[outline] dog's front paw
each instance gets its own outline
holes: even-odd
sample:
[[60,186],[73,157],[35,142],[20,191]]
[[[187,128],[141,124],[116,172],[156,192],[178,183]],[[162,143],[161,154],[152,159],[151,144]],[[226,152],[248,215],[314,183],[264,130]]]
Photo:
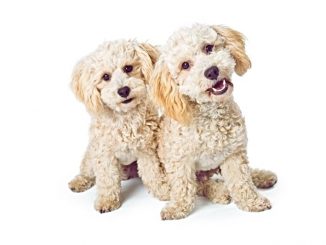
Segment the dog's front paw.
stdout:
[[271,209],[272,207],[271,203],[270,202],[267,198],[260,196],[257,197],[257,198],[253,200],[249,200],[245,203],[241,204],[238,204],[238,207],[243,210],[251,212],[259,212]]
[[100,198],[99,196],[95,202],[95,209],[101,213],[111,212],[112,211],[119,208],[121,205],[121,204],[118,198],[113,197],[109,196],[101,196]]
[[173,203],[175,204],[169,204],[161,210],[161,219],[164,220],[173,220],[180,219],[184,218],[189,215],[190,211],[192,210],[194,205],[193,204],[191,205],[184,204],[182,205],[178,203]]
[[95,183],[95,178],[93,178],[81,175],[77,175],[75,178],[68,183],[69,188],[74,192],[82,192],[87,190],[91,188]]

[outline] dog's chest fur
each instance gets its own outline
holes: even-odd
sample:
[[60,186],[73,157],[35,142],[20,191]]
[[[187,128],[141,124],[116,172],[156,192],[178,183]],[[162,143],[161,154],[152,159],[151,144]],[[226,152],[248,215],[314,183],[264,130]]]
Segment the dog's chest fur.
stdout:
[[94,121],[95,135],[100,138],[103,143],[104,149],[106,149],[118,159],[121,164],[127,165],[137,160],[139,152],[148,150],[152,148],[155,149],[157,143],[154,136],[158,126],[158,118],[154,111],[151,108],[144,105],[139,105],[135,111],[135,109],[125,114],[110,114],[99,117]]
[[190,125],[184,126],[173,120],[166,118],[162,123],[162,135],[160,139],[159,149],[158,153],[163,163],[167,166],[170,164],[176,164],[181,161],[191,164],[195,164],[196,170],[208,170],[216,168],[231,154],[241,147],[246,146],[247,140],[244,120],[237,105],[232,100],[223,104],[210,103],[194,107],[193,119]]
[[196,170],[209,170],[217,167],[232,153],[241,146],[244,146],[247,142],[245,126],[244,120],[239,109],[235,103],[227,103],[218,105],[214,104],[201,105],[198,110],[192,127],[195,133],[196,155]]

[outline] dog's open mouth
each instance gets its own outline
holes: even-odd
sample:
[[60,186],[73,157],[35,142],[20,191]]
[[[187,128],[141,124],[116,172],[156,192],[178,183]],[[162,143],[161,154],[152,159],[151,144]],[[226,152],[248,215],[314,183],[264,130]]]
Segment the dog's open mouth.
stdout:
[[131,102],[134,98],[132,98],[122,101],[122,103],[127,104]]
[[224,78],[223,79],[216,81],[213,83],[212,87],[211,87],[206,90],[209,94],[210,95],[212,94],[217,95],[221,95],[225,93],[228,89],[228,86],[233,86],[233,85],[228,79]]

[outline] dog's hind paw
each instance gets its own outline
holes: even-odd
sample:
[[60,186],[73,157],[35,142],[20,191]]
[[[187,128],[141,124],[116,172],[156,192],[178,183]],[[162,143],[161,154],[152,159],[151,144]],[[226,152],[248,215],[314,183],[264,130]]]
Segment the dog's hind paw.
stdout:
[[229,204],[231,201],[231,197],[230,193],[227,189],[224,183],[225,182],[219,181],[210,180],[205,183],[204,184],[203,193],[201,193],[214,203],[221,204]]
[[215,197],[210,198],[210,199],[213,203],[220,204],[231,204],[229,203],[233,200],[232,199],[229,193],[227,192],[223,194]]
[[270,188],[274,186],[277,182],[277,175],[274,173],[270,171],[257,169],[252,169],[251,172],[252,181],[257,188],[264,189]]

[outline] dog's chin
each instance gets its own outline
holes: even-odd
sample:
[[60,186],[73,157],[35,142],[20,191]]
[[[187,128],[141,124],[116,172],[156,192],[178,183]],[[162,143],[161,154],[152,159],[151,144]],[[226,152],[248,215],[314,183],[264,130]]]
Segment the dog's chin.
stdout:
[[138,106],[141,102],[141,100],[136,97],[132,97],[120,101],[116,103],[116,105],[112,107],[111,105],[110,107],[111,109],[119,113],[125,113],[131,110],[132,110]]

